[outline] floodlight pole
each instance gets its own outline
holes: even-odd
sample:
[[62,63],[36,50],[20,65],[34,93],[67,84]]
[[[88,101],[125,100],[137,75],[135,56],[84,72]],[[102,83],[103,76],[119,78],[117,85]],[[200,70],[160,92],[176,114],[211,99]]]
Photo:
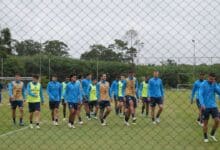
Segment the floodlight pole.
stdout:
[[196,40],[192,39],[193,47],[193,76],[195,80],[195,73],[196,59],[196,46],[195,41]]

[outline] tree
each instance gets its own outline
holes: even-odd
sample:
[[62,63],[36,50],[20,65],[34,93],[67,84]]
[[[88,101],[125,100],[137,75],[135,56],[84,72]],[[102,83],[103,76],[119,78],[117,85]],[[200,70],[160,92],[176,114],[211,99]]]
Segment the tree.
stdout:
[[42,51],[42,47],[41,43],[31,40],[24,40],[26,41],[17,42],[15,46],[15,49],[18,55],[21,56],[28,56],[37,54],[41,52]]
[[43,52],[48,55],[63,56],[68,56],[69,54],[69,52],[67,52],[71,49],[68,48],[68,45],[61,41],[57,40],[53,40],[51,41],[47,41],[44,43],[43,44]]
[[176,61],[171,59],[167,59],[166,61],[161,61],[162,66],[163,65],[176,66],[177,65]]
[[4,51],[5,54],[12,54],[12,49],[11,42],[12,42],[10,29],[9,28],[5,28],[0,31],[1,32],[0,36],[1,34],[0,39],[0,48],[3,52]]

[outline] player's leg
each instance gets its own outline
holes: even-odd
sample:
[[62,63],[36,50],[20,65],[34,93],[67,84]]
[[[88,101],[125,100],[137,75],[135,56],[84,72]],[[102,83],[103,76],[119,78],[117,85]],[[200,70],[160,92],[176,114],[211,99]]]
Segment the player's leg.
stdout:
[[40,126],[40,102],[36,103],[34,103],[35,105],[35,110],[34,114],[35,116],[36,128],[40,128],[39,124]]
[[197,121],[200,126],[203,126],[202,114],[201,107],[199,100],[200,99],[196,99],[196,102],[198,110],[198,116]]
[[59,106],[60,102],[58,100],[55,104],[54,113],[55,125],[58,125],[59,113]]
[[52,124],[55,125],[54,114],[54,102],[50,101],[49,102],[49,108],[51,112],[51,116]]
[[94,118],[97,119],[98,109],[99,111],[99,106],[98,101],[96,101],[95,106]]
[[219,125],[219,118],[218,113],[219,113],[217,108],[213,108],[211,112],[213,120],[214,120],[214,125],[213,123],[212,129],[210,135],[210,137],[213,139],[211,140],[217,141],[216,137],[215,139],[215,134],[217,129]]
[[150,102],[151,110],[151,116],[153,124],[156,124],[155,119],[155,105],[156,107],[155,99],[153,98],[151,98],[151,104]]
[[144,98],[142,97],[141,101],[142,99],[142,108],[141,112],[142,116],[144,115],[145,105]]
[[129,102],[129,108],[131,113],[132,119],[132,124],[136,124],[135,110],[135,99],[131,99]]
[[78,105],[77,112],[78,122],[81,126],[83,123],[82,118],[80,114],[81,114],[81,112],[82,104],[80,102]]
[[23,119],[23,112],[24,114],[23,107],[23,101],[19,101],[19,104],[18,105],[20,114],[19,123],[20,126],[24,126]]
[[33,114],[34,112],[33,103],[28,103],[29,113],[29,117],[30,127],[32,130],[33,126]]
[[115,112],[117,116],[119,113],[118,99],[117,96],[114,96],[114,102]]
[[72,128],[75,128],[74,124],[75,118],[77,115],[78,103],[74,103],[72,113]]
[[146,109],[146,116],[150,115],[149,114],[150,103],[148,99],[147,99],[145,103]]
[[208,127],[209,113],[209,109],[206,108],[206,109],[202,111],[203,123],[204,123],[203,126],[204,142],[208,142],[208,136],[207,131],[208,133]]
[[104,101],[101,101],[100,104],[99,109],[100,107],[99,119],[100,117],[101,125],[104,125],[104,118],[103,120],[105,107]]
[[73,103],[68,103],[69,109],[69,116],[68,127],[71,128],[73,127],[73,117],[74,111],[74,107]]
[[130,97],[126,96],[125,105],[125,125],[129,126],[129,123],[128,122],[130,117],[130,113],[129,102],[129,98]]
[[163,104],[162,99],[157,99],[156,103],[157,102],[159,108],[157,113],[156,116],[156,122],[159,123],[160,121],[160,116],[163,110]]
[[62,99],[63,113],[63,119],[65,122],[66,118],[66,107],[67,103],[63,100],[65,99]]
[[89,104],[88,99],[89,98],[84,98],[83,103],[86,114],[87,119],[90,120],[91,120],[90,112],[88,102]]
[[105,101],[105,106],[106,110],[103,117],[105,123],[106,123],[106,119],[110,113],[111,112],[111,108],[110,103],[109,101]]
[[12,115],[13,123],[16,124],[16,113],[17,101],[12,101],[11,104]]

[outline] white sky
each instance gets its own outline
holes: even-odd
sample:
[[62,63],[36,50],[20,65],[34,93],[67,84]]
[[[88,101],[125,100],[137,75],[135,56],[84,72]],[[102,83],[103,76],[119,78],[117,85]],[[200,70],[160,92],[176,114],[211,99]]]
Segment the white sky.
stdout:
[[[124,35],[126,31],[132,28],[138,31],[140,40],[144,42],[144,46],[139,54],[139,63],[154,63],[168,57],[180,57],[178,60],[179,63],[192,63],[194,59],[184,57],[193,57],[193,48],[192,39],[196,39],[196,57],[220,57],[220,0],[59,0],[0,0],[0,28],[9,27],[11,30],[13,38],[19,40],[31,39],[42,42],[55,39],[63,41],[71,48],[70,55],[75,58],[79,58],[81,53],[89,50],[89,45],[95,44],[102,44],[107,45],[113,43],[113,40],[117,38],[121,39]],[[210,63],[212,59],[206,58],[199,58],[196,63]],[[220,63],[220,58],[213,58],[212,61],[216,63]]]

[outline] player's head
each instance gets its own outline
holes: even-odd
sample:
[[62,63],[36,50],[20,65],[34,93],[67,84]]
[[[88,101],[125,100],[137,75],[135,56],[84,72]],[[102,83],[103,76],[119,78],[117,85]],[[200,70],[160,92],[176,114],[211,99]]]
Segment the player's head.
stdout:
[[18,73],[15,74],[15,79],[16,81],[20,81],[21,79],[21,75]]
[[125,78],[124,74],[123,76],[122,74],[120,77],[120,80],[124,80]]
[[206,79],[205,78],[205,73],[202,73],[202,71],[199,75],[199,79],[202,80]]
[[52,75],[52,79],[51,77],[52,81],[57,81],[57,75],[53,74],[55,75]]
[[158,76],[159,78],[159,72],[160,71],[156,70],[153,72],[153,76],[157,78]]
[[86,76],[86,78],[91,80],[92,78],[92,74],[91,73],[87,73]]
[[130,77],[134,77],[135,74],[133,70],[132,70],[128,72],[128,76]]
[[102,75],[101,79],[105,81],[107,79],[107,75],[106,74],[102,74]]
[[67,82],[71,79],[68,77],[66,77],[65,80]]
[[93,78],[92,80],[93,84],[96,84],[97,82],[97,78]]
[[77,79],[77,78],[76,74],[72,74],[71,76],[70,74],[70,78],[71,82],[75,82]]
[[210,73],[208,77],[208,80],[210,83],[214,83],[216,79],[216,77],[215,73]]
[[39,80],[39,76],[37,74],[33,74],[35,75],[32,75],[32,78],[33,82],[38,82]]
[[147,74],[145,77],[145,81],[148,81],[149,80],[149,76]]

